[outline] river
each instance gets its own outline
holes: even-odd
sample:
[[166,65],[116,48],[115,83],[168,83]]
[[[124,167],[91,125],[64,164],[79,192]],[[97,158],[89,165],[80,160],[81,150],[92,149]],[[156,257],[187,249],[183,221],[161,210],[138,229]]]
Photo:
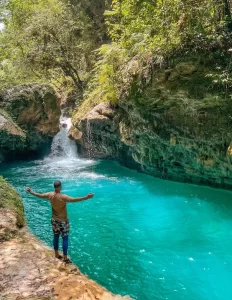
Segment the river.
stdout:
[[[150,177],[125,168],[113,161],[99,161],[79,159],[74,150],[64,151],[59,141],[64,139],[68,129],[64,123],[59,134],[64,138],[55,137],[52,149],[52,154],[47,158],[39,160],[9,163],[0,165],[0,172],[18,191],[24,200],[25,214],[29,230],[50,246],[52,246],[52,232],[50,224],[51,209],[48,201],[36,198],[25,192],[25,187],[29,186],[34,190],[40,192],[51,191],[54,180],[61,180],[63,184],[63,192],[73,196],[83,196],[90,192],[95,194],[95,198],[79,203],[68,203],[68,212],[71,225],[69,254],[74,262],[80,267],[81,271],[104,286],[112,292],[130,296],[138,300],[159,300],[164,299],[179,300],[183,299],[194,300],[227,300],[232,298],[232,287],[231,283],[232,269],[232,193],[228,191],[166,181]],[[70,141],[66,141],[69,149],[76,146]]]

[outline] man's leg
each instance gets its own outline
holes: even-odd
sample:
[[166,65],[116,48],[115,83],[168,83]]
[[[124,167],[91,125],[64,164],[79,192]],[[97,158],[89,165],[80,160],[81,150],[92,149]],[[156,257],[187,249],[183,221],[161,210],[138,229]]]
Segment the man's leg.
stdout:
[[63,250],[64,260],[68,259],[67,258],[68,246],[68,235],[62,237],[63,241]]
[[54,245],[55,257],[57,257],[58,259],[59,255],[59,251],[58,253],[59,245],[59,233],[54,233],[54,237],[53,244]]

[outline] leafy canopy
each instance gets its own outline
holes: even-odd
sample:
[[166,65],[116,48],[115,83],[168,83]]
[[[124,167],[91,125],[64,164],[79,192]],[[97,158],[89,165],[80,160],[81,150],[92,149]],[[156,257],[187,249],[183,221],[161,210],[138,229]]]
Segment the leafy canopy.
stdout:
[[[87,16],[81,11],[77,15],[73,13],[70,5],[62,1],[56,0],[11,0],[4,6],[5,16],[4,20],[5,28],[0,37],[1,49],[0,54],[2,70],[1,80],[8,72],[19,73],[14,82],[21,77],[22,81],[26,78],[46,81],[67,76],[72,78],[74,85],[79,89],[84,88],[82,83],[87,63],[88,55],[95,46],[91,34],[91,24]],[[9,83],[10,77],[7,81],[7,75],[5,81]]]
[[227,51],[231,46],[231,34],[232,26],[230,4],[227,0],[130,0],[112,0],[112,6],[111,10],[105,11],[106,22],[108,27],[108,32],[113,42],[112,44],[107,46],[107,51],[103,52],[106,46],[102,46],[99,52],[100,59],[97,63],[94,75],[95,89],[91,83],[91,88],[90,99],[99,98],[103,100],[107,98],[115,103],[115,94],[117,99],[131,88],[134,78],[140,78],[145,76],[153,66],[159,67],[164,65],[170,57],[177,55],[181,56],[192,52],[201,51],[211,51],[217,49],[222,51]]
[[[144,77],[148,76],[151,68],[163,66],[173,56],[180,56],[199,51],[224,53],[232,46],[231,39],[232,26],[231,13],[231,0],[113,0],[105,11],[105,3],[110,1],[98,0],[1,0],[0,5],[1,19],[5,24],[5,29],[0,34],[0,87],[11,84],[33,81],[51,82],[57,86],[67,85],[70,90],[70,83],[73,88],[83,92],[85,98],[93,102],[108,100],[115,104],[122,95],[127,94],[136,80],[138,84],[138,88],[142,89],[140,83]],[[227,67],[224,78],[230,78],[230,68]],[[106,26],[108,31],[108,38],[105,34]],[[103,42],[108,43],[98,48]]]

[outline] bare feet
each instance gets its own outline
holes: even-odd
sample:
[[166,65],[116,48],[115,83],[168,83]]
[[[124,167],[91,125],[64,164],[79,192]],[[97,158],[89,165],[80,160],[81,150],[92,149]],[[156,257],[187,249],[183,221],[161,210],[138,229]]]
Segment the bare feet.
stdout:
[[64,263],[68,264],[72,264],[72,261],[68,258],[67,258],[63,260],[64,262]]
[[56,258],[61,260],[62,259],[64,258],[60,255],[54,257],[56,257]]
[[59,259],[62,259],[63,258],[56,249],[55,252],[55,257]]

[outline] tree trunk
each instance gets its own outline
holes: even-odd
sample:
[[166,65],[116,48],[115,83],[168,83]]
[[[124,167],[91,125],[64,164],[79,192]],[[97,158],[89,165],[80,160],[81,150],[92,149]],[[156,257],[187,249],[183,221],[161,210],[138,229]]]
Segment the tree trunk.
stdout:
[[71,77],[77,88],[82,91],[83,89],[83,83],[80,78],[75,68],[67,61],[60,63],[59,65],[63,71],[65,75]]

